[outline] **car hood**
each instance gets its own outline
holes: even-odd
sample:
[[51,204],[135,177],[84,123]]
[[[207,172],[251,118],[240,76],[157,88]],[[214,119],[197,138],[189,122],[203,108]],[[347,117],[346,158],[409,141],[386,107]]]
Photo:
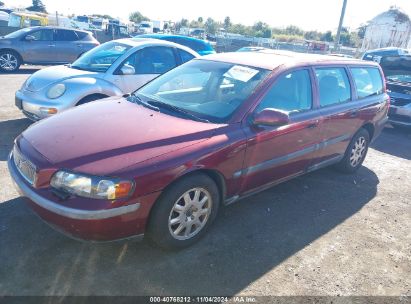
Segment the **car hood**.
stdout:
[[121,97],[114,97],[99,101],[93,102],[72,109],[39,122],[28,129],[21,135],[27,141],[50,162],[50,166],[56,168],[65,168],[89,174],[106,175],[150,159],[209,139],[221,125],[194,121],[173,116],[151,110],[139,105],[132,103]]
[[63,81],[68,79],[75,78],[84,77],[84,76],[96,78],[98,77],[102,77],[103,74],[98,73],[94,72],[75,69],[70,67],[66,65],[62,65],[58,66],[55,66],[42,69],[33,74],[24,84],[24,88],[30,91],[39,91],[43,89],[51,84]]

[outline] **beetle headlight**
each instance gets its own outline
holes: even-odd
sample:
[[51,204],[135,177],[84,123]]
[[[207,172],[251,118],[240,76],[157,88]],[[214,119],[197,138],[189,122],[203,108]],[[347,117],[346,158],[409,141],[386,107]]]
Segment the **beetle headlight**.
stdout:
[[47,93],[47,97],[51,99],[55,99],[58,98],[64,94],[66,90],[66,86],[65,85],[60,83],[53,86],[49,89]]
[[134,192],[134,182],[129,180],[125,180],[117,178],[112,178],[92,176],[70,172],[64,170],[60,170],[53,175],[50,183],[53,188],[79,196],[96,199],[103,199],[114,200],[128,197]]

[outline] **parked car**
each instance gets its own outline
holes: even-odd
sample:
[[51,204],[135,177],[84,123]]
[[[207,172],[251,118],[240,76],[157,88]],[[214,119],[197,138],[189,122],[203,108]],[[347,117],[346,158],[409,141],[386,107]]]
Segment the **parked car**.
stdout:
[[391,56],[396,56],[411,55],[410,51],[407,49],[398,48],[394,47],[386,47],[388,48],[383,48],[371,50],[365,52],[362,57],[362,60],[373,61],[379,62],[382,57]]
[[389,121],[394,127],[407,128],[411,128],[411,55],[406,56],[389,56],[380,58],[380,63],[386,78],[386,84],[391,100],[391,104],[389,114]]
[[188,47],[195,51],[202,56],[216,53],[211,44],[203,40],[185,36],[178,35],[162,34],[147,34],[143,35],[138,35],[133,38],[150,38],[169,41]]
[[111,96],[120,96],[132,92],[159,75],[177,66],[198,56],[195,52],[188,48],[169,42],[150,39],[121,39],[105,43],[85,54],[71,64],[45,68],[35,73],[25,81],[21,89],[16,92],[15,98],[17,107],[29,118],[36,121],[63,111],[81,104]]
[[25,63],[34,64],[59,64],[72,62],[77,59],[80,55],[99,45],[99,42],[93,37],[91,33],[85,31],[54,27],[33,27],[22,29],[9,34],[4,37],[0,38],[0,72],[13,72],[18,70],[21,64]]
[[14,148],[8,160],[9,170],[20,192],[30,199],[29,204],[40,217],[68,235],[87,240],[110,240],[144,235],[159,246],[166,248],[180,248],[191,245],[205,233],[215,218],[220,207],[284,181],[326,166],[335,165],[342,171],[352,173],[359,169],[366,156],[369,144],[379,135],[387,119],[389,104],[381,71],[377,63],[312,55],[278,52],[245,52],[217,54],[198,58],[184,64],[157,78],[129,96],[111,98],[81,106],[35,124],[16,139]]

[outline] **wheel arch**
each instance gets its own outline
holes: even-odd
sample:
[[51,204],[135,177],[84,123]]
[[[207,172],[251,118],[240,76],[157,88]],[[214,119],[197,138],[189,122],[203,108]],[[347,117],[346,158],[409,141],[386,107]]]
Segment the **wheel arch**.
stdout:
[[[89,99],[96,100],[106,98],[111,96],[101,93],[92,93],[90,94],[85,96],[79,100],[76,104],[76,106],[80,105],[87,102],[86,100]],[[95,97],[96,97],[96,99],[92,99]]]
[[365,129],[368,133],[370,138],[370,142],[372,140],[375,132],[375,128],[373,124],[369,122],[365,124],[362,127],[362,129]]
[[1,48],[0,51],[0,53],[6,51],[10,51],[16,54],[19,58],[22,64],[24,61],[22,56],[17,50],[10,48]]

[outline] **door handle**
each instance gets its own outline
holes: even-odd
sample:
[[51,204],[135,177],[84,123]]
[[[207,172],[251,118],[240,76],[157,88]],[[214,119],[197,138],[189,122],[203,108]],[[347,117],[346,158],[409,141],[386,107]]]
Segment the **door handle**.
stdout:
[[318,127],[319,123],[319,120],[317,120],[311,123],[306,127],[309,129],[313,129],[317,127]]
[[349,113],[351,114],[349,116],[352,118],[354,118],[358,116],[358,112],[359,111],[355,110]]
[[49,47],[55,47],[55,45],[54,44],[50,44],[50,45],[47,46]]

